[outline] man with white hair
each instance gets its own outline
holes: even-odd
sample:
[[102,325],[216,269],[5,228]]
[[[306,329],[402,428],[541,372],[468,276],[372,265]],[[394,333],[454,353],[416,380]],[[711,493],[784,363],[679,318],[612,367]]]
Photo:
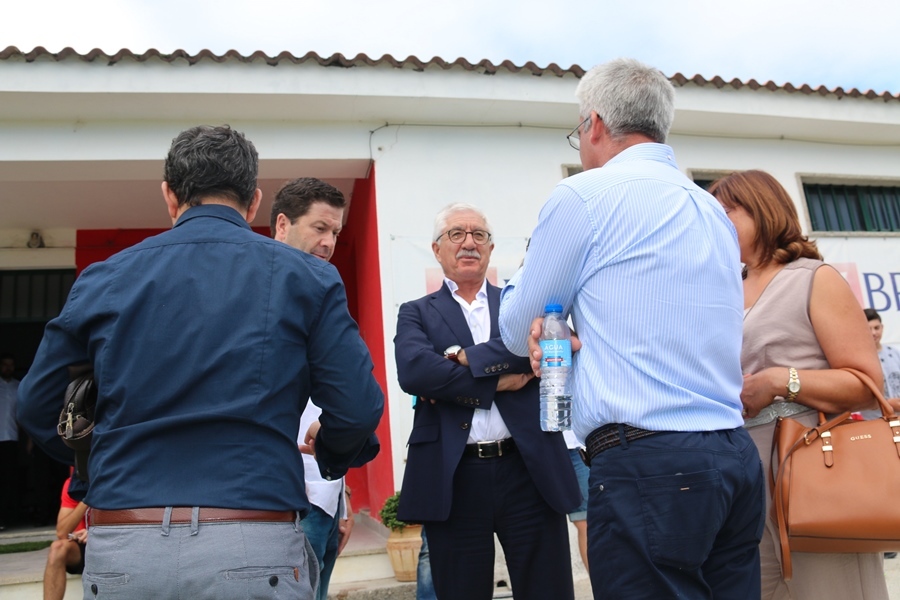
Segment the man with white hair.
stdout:
[[418,397],[398,513],[399,520],[424,524],[430,551],[430,561],[436,596],[442,600],[489,600],[493,595],[494,533],[502,543],[516,600],[571,600],[574,596],[566,516],[580,504],[581,496],[562,434],[542,432],[539,425],[538,383],[532,375],[528,359],[510,354],[501,341],[498,324],[500,289],[485,280],[493,245],[490,225],[482,212],[471,205],[454,203],[439,213],[435,221],[432,249],[444,272],[444,284],[438,291],[400,306],[394,347],[401,389]]
[[588,503],[588,553],[593,590],[597,598],[759,598],[760,590],[759,541],[763,528],[764,488],[758,452],[742,424],[740,361],[743,303],[738,246],[735,231],[718,202],[679,171],[666,138],[674,116],[674,88],[660,71],[627,58],[597,66],[584,75],[576,91],[580,107],[579,124],[567,138],[580,155],[585,171],[560,182],[543,208],[523,265],[504,291],[499,322],[504,343],[517,355],[539,358],[539,318],[546,303],[559,303],[572,315],[583,348],[576,354],[572,376],[574,428],[590,459],[590,495]]

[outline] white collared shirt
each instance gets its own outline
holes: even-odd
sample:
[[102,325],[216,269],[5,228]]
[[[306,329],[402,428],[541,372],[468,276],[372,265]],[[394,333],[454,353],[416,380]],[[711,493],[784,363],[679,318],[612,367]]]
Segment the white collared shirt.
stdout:
[[[317,461],[313,455],[302,454],[304,469],[306,493],[310,503],[320,508],[334,518],[340,506],[340,497],[344,487],[344,478],[328,481],[321,477]],[[298,445],[304,443],[305,435],[311,424],[317,420],[323,411],[310,400],[301,416],[298,438]],[[346,518],[345,504],[341,511],[341,518]]]
[[[481,288],[478,292],[474,301],[470,304],[457,294],[458,285],[451,280],[443,278],[454,299],[461,307],[475,344],[486,343],[490,338],[491,327],[487,291],[487,280],[483,281]],[[512,437],[495,402],[489,410],[475,409],[468,439],[468,443],[499,440]]]

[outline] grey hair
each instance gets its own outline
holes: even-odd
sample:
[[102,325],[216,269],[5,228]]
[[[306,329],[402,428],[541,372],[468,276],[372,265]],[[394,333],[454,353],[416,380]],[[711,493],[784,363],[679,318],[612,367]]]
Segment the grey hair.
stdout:
[[493,230],[485,214],[478,208],[473,205],[464,203],[453,203],[446,206],[437,214],[435,219],[432,240],[437,242],[439,237],[445,232],[447,222],[451,215],[464,212],[471,212],[476,214],[483,220],[486,231],[493,236]]
[[674,118],[674,88],[668,79],[657,69],[644,64],[634,59],[619,58],[594,67],[583,76],[576,90],[581,115],[584,119],[594,110],[603,121],[613,138],[635,133],[644,134],[659,143],[664,143]]

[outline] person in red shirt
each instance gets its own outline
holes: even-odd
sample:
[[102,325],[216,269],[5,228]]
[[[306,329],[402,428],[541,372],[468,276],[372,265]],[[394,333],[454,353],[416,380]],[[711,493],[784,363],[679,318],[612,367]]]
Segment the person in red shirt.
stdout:
[[43,583],[44,590],[43,595],[44,600],[62,600],[66,590],[66,573],[81,574],[84,568],[84,556],[87,534],[84,517],[87,507],[83,502],[75,501],[68,493],[71,477],[65,481],[62,488],[60,509],[57,518],[56,534],[58,539],[52,543],[48,556]]

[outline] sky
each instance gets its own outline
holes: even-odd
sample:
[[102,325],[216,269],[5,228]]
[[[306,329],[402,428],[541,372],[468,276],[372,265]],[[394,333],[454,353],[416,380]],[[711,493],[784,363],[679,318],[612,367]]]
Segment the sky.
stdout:
[[0,49],[13,45],[26,52],[40,45],[53,53],[69,46],[82,53],[97,47],[112,55],[123,47],[139,54],[152,47],[164,53],[182,49],[192,54],[206,48],[220,55],[231,48],[245,54],[260,50],[273,56],[285,50],[300,57],[311,50],[325,57],[337,52],[351,58],[361,52],[376,59],[387,53],[398,59],[414,56],[426,61],[436,56],[451,62],[461,57],[474,63],[485,58],[496,64],[508,59],[518,66],[530,61],[543,68],[553,62],[565,69],[575,64],[585,68],[624,55],[655,65],[667,75],[733,78],[785,84],[851,88],[900,94],[900,54],[897,40],[900,23],[900,3],[896,0],[552,0],[452,0],[440,3],[421,0],[259,0],[255,2],[228,0],[43,0],[29,3],[8,1],[0,19]]

